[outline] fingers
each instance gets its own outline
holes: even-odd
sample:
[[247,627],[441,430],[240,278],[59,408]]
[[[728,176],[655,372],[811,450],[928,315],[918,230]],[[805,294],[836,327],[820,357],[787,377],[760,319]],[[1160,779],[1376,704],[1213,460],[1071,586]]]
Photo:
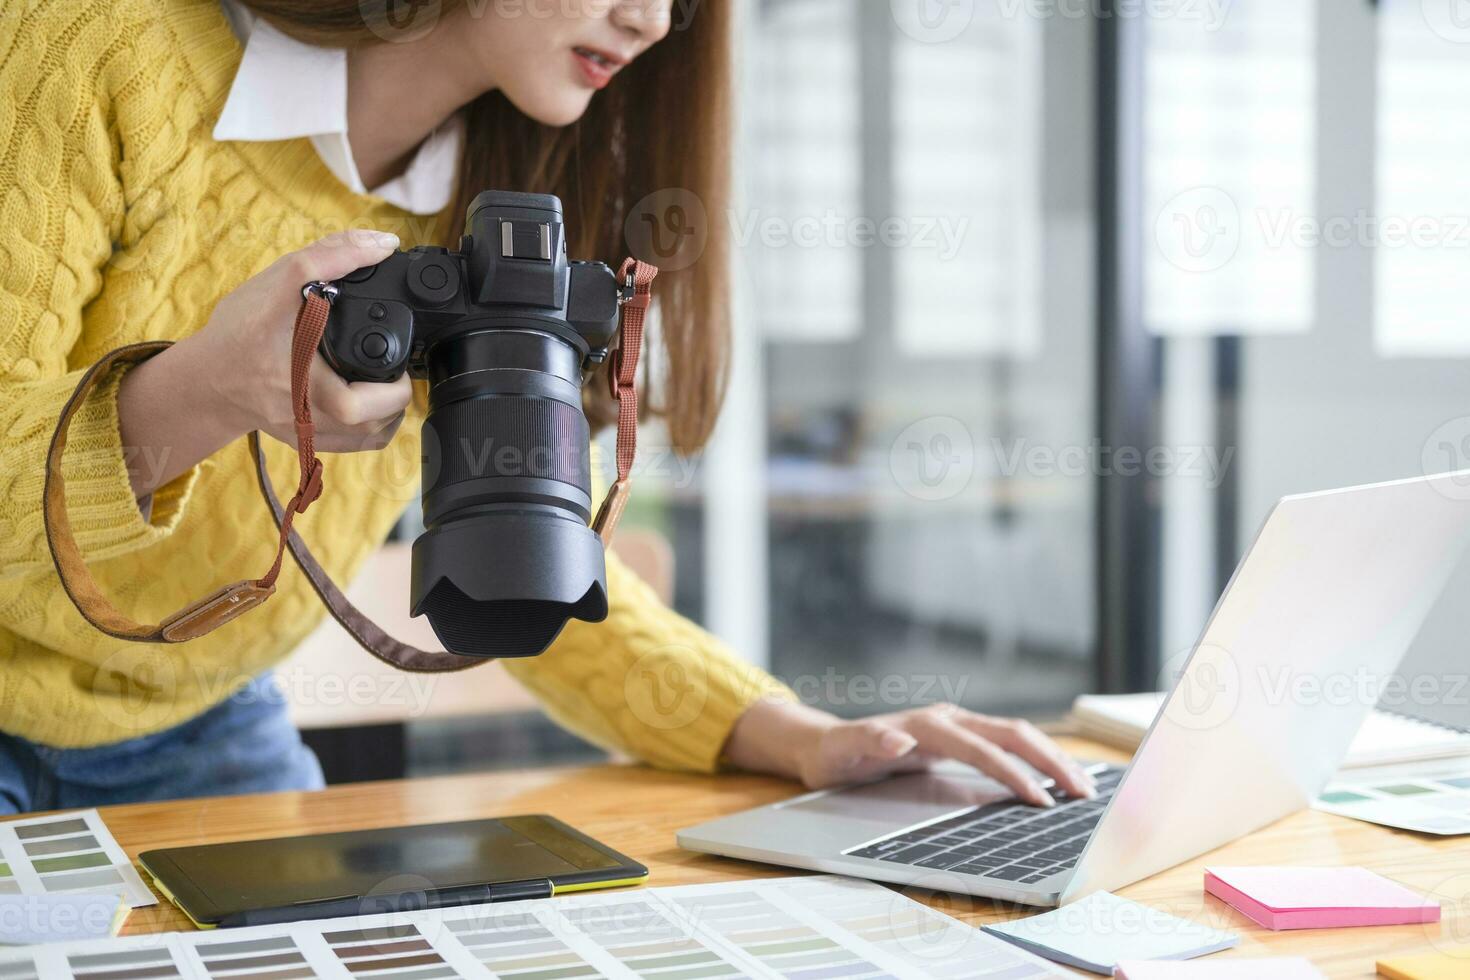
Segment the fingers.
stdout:
[[848,726],[844,735],[852,740],[851,751],[858,756],[880,760],[895,760],[907,754],[917,747],[918,741],[914,736],[880,719],[872,719]]
[[338,279],[359,268],[381,262],[394,252],[399,244],[398,236],[391,233],[366,230],[350,230],[328,236],[295,252],[283,256],[277,263],[281,273],[296,290],[308,282]]
[[412,382],[406,374],[389,383],[347,382],[334,372],[319,354],[314,358],[311,370],[311,401],[319,426],[325,433],[342,429],[375,432],[384,421],[402,413],[412,399]]
[[912,715],[906,728],[917,737],[919,750],[952,758],[969,765],[1003,784],[1023,800],[1036,806],[1051,807],[1056,802],[1029,773],[998,746],[955,722],[952,717],[958,709],[924,710]]
[[1096,785],[1080,766],[1069,757],[1048,737],[1028,722],[1022,720],[993,718],[958,709],[953,717],[957,723],[1002,748],[1020,757],[1039,771],[1051,777],[1071,796],[1090,798],[1096,795]]
[[412,382],[405,373],[394,381],[386,383],[360,382],[347,383],[348,402],[338,420],[347,426],[378,423],[399,415],[408,407],[413,395]]
[[378,424],[376,428],[347,430],[331,433],[317,438],[315,447],[319,452],[330,453],[344,453],[374,451],[385,448],[390,443],[403,422],[404,416],[400,415]]

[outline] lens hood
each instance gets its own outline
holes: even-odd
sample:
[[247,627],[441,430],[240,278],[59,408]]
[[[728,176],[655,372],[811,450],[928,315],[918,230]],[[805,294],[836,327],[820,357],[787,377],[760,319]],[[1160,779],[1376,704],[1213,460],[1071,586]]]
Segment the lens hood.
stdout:
[[570,618],[600,623],[608,614],[605,560],[601,538],[585,524],[548,512],[514,509],[457,517],[425,532],[415,542],[412,549],[411,614],[426,615],[437,637],[449,651],[466,656],[490,658],[531,657],[546,650]]

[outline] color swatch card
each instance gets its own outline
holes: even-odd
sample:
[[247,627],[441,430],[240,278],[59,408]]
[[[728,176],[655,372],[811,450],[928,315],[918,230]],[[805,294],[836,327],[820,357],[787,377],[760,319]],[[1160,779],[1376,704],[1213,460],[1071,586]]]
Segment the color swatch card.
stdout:
[[1204,878],[1205,892],[1229,904],[1259,924],[1271,930],[1402,924],[1438,921],[1440,917],[1440,904],[1366,869],[1355,867],[1207,867]]
[[827,876],[815,876],[666,889],[661,894],[689,921],[750,956],[765,969],[755,976],[812,977],[1016,978],[1022,980],[1068,976],[1044,960],[882,886],[860,880]]
[[1447,946],[1431,952],[1406,955],[1394,955],[1378,961],[1376,967],[1379,974],[1392,980],[1461,980],[1470,975],[1470,945]]
[[119,895],[132,908],[156,904],[156,898],[106,828],[98,812],[94,809],[0,822],[0,894],[94,893]]
[[1239,980],[1244,977],[1253,980],[1324,980],[1325,976],[1307,958],[1233,958],[1184,963],[1164,961],[1125,961],[1118,964],[1114,975],[1117,980]]
[[0,980],[102,980],[327,980],[433,980],[501,978],[508,980],[594,980],[599,977],[680,980],[751,977],[766,978],[904,980],[987,978],[1010,980],[1044,980],[1069,976],[1047,962],[881,886],[833,877],[807,877],[579,895],[560,898],[193,933],[173,933],[35,947],[12,953],[0,950]]
[[60,893],[56,894],[14,894],[0,895],[0,945],[24,945],[48,942],[102,938],[117,935],[129,909],[119,894]]
[[1102,891],[1076,902],[1036,916],[982,927],[988,932],[1055,961],[1109,976],[1121,960],[1183,960],[1223,950],[1238,945],[1239,936],[1185,920]]
[[1313,806],[1318,810],[1397,828],[1438,835],[1470,834],[1470,773],[1428,777],[1389,779],[1376,783],[1334,783],[1321,793]]

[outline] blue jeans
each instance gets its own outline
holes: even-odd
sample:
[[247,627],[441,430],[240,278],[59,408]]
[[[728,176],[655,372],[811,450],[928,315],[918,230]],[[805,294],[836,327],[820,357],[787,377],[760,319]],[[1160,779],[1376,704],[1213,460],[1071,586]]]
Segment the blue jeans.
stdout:
[[324,779],[318,762],[289,719],[283,697],[267,673],[257,677],[225,701],[177,727],[143,737],[91,748],[58,749],[0,733],[0,814],[208,796],[322,788]]

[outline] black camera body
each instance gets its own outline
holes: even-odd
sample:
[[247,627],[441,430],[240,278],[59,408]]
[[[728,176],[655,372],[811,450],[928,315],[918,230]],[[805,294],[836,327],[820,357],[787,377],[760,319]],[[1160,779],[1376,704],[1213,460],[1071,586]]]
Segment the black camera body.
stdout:
[[427,616],[437,636],[452,653],[483,657],[520,657],[538,655],[556,638],[568,618],[601,622],[608,610],[603,542],[591,528],[590,433],[581,398],[582,385],[616,340],[625,287],[606,263],[568,261],[561,203],[555,196],[487,191],[472,200],[459,251],[430,246],[403,251],[330,284],[331,310],[320,350],[335,371],[349,381],[390,382],[406,372],[429,383],[429,411],[423,426],[423,505],[426,530],[413,544],[411,614]]

